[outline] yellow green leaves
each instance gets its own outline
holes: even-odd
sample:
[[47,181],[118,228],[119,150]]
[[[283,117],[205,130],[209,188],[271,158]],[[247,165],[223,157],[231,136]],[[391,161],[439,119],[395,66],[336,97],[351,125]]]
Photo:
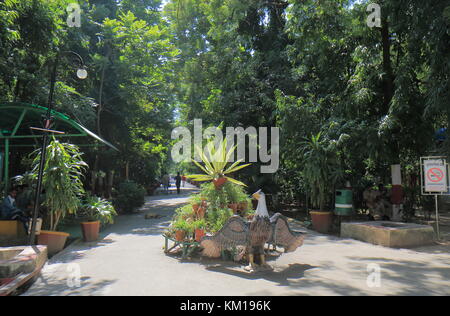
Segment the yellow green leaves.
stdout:
[[251,164],[239,165],[243,162],[241,160],[231,163],[231,159],[236,149],[236,146],[229,149],[227,147],[227,141],[226,139],[219,143],[213,141],[209,141],[206,146],[206,154],[200,147],[196,147],[196,150],[200,157],[203,163],[203,165],[196,161],[193,162],[206,174],[187,176],[195,181],[202,182],[215,180],[224,177],[234,184],[245,186],[245,184],[235,179],[228,177],[227,175],[238,171],[249,166]]

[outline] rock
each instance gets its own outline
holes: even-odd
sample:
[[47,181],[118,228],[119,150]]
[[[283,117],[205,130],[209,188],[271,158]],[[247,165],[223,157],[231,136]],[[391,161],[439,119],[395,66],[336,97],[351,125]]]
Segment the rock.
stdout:
[[145,215],[145,219],[158,219],[164,217],[164,216],[158,214],[152,213],[148,213]]

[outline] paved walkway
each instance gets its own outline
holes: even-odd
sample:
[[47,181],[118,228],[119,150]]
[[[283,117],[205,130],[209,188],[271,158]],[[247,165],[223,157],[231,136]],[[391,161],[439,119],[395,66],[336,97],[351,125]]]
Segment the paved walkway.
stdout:
[[[145,210],[139,214],[118,217],[117,223],[104,232],[103,241],[88,244],[80,242],[71,246],[48,262],[41,276],[25,295],[170,295],[205,296],[218,295],[223,296],[317,295],[450,295],[450,256],[449,247],[439,246],[413,250],[398,250],[380,247],[348,239],[341,239],[309,232],[305,245],[294,253],[271,259],[270,263],[275,267],[274,272],[247,274],[240,265],[207,260],[182,261],[178,258],[164,255],[162,248],[164,241],[161,235],[173,215],[174,209],[187,201],[187,197],[165,196],[148,198]],[[367,284],[368,273],[367,269],[370,264],[377,264],[381,269],[380,287],[371,288]],[[166,216],[158,220],[145,220],[144,215],[149,212],[154,212]]]

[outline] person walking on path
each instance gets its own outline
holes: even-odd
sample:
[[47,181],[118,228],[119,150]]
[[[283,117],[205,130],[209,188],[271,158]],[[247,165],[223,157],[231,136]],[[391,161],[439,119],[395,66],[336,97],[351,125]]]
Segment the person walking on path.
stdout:
[[162,179],[162,183],[164,187],[165,192],[168,193],[170,181],[170,177],[169,175],[165,173]]
[[180,173],[179,171],[175,179],[177,189],[177,193],[180,194],[181,192],[181,184],[182,178],[180,174]]

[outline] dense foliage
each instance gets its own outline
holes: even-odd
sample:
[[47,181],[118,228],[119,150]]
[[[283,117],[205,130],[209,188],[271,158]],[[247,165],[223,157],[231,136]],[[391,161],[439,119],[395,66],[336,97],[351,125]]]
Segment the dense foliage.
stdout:
[[114,224],[114,217],[118,215],[113,205],[110,201],[97,197],[98,196],[87,195],[84,200],[80,212],[79,216],[85,216],[88,220],[93,221],[99,221],[103,225],[110,224]]
[[192,119],[202,118],[205,126],[262,126],[281,127],[281,168],[277,174],[261,175],[257,163],[246,169],[241,176],[253,192],[262,187],[266,193],[280,193],[293,199],[310,190],[308,169],[312,167],[305,141],[320,133],[321,147],[331,150],[342,174],[333,185],[338,186],[349,180],[353,187],[361,189],[376,182],[389,183],[390,164],[402,163],[406,180],[414,193],[417,185],[419,156],[431,154],[449,154],[448,131],[444,142],[436,142],[435,132],[450,125],[450,73],[450,6],[446,0],[377,0],[382,9],[381,28],[367,26],[369,0],[247,0],[140,0],[82,0],[81,28],[68,28],[66,7],[73,0],[5,0],[0,3],[0,100],[5,101],[21,101],[43,105],[47,103],[49,70],[57,51],[76,51],[82,55],[89,67],[89,78],[82,82],[76,80],[69,59],[60,66],[57,87],[56,107],[116,145],[120,154],[99,148],[88,153],[87,158],[94,171],[116,171],[120,176],[144,184],[151,183],[169,163],[170,132],[176,124],[192,128]]
[[160,170],[168,160],[167,154],[173,117],[174,101],[173,87],[174,77],[173,64],[178,52],[172,43],[167,24],[158,10],[161,4],[160,0],[140,1],[91,0],[81,2],[81,27],[69,27],[67,22],[68,14],[66,10],[72,0],[8,0],[0,2],[0,102],[20,101],[46,106],[49,92],[50,71],[58,52],[74,51],[83,56],[89,75],[87,80],[81,81],[76,79],[76,64],[69,55],[63,57],[58,68],[55,103],[56,109],[66,114],[112,143],[120,149],[119,153],[101,147],[87,151],[86,158],[93,170],[94,175],[101,171],[108,173],[116,170],[116,180],[131,178],[143,184],[152,183],[160,174]]
[[[193,231],[194,227],[202,226],[207,232],[216,232],[223,228],[224,225],[232,215],[239,215],[245,218],[254,214],[255,212],[252,208],[252,204],[250,198],[245,192],[242,186],[231,182],[226,182],[219,190],[211,181],[202,185],[199,193],[195,195],[191,196],[189,204],[177,209],[171,227],[174,230],[183,230],[189,233]],[[199,215],[198,209],[203,209],[204,215]]]
[[334,185],[342,185],[349,180],[354,188],[364,189],[368,185],[380,182],[390,183],[390,164],[400,163],[404,166],[405,181],[413,187],[417,186],[419,157],[423,155],[448,153],[448,131],[446,144],[436,142],[435,131],[449,125],[450,57],[449,39],[450,7],[446,1],[384,0],[376,1],[382,8],[381,27],[369,28],[367,6],[374,1],[256,0],[249,1],[229,0],[172,0],[166,8],[181,56],[178,91],[183,123],[200,117],[209,124],[217,125],[224,120],[226,126],[277,126],[281,128],[281,169],[276,175],[266,176],[256,173],[257,165],[246,170],[252,191],[262,187],[269,192],[278,187],[282,188],[282,193],[295,199],[301,192],[309,192],[306,178],[312,163],[305,150],[305,140],[320,133],[323,148],[333,147],[344,176]]
[[143,206],[145,202],[145,197],[146,193],[145,189],[135,182],[131,181],[127,181],[122,183],[118,186],[117,195],[115,199],[114,198],[114,203],[117,209],[122,212],[127,213],[132,213],[135,209]]

